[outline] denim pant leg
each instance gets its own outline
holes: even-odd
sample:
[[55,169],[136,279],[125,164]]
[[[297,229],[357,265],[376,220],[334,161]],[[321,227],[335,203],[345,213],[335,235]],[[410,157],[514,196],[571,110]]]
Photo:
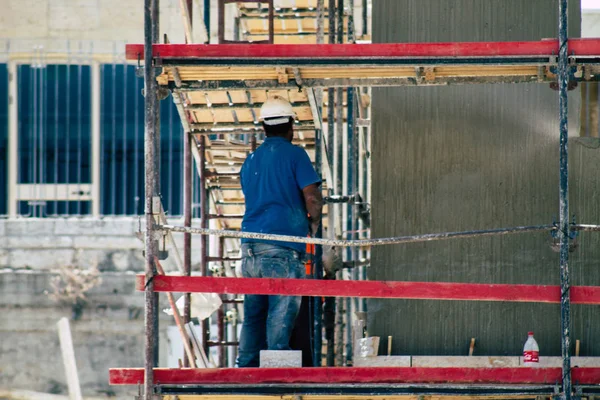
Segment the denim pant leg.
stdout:
[[[243,304],[244,310],[244,316],[241,333],[238,358],[237,363],[238,367],[258,367],[260,350],[267,350],[266,337],[266,324],[268,309],[268,296],[264,295],[245,295]],[[242,263],[242,272],[244,277],[259,277],[256,270],[254,257],[244,257]]]
[[[271,295],[268,299],[268,314],[266,327],[267,345],[269,350],[290,350],[290,338],[299,312],[301,301],[301,297],[297,296],[283,296]],[[276,278],[303,278],[305,274],[304,267],[296,252],[289,250],[283,250],[278,254],[260,258],[260,264],[263,277]]]

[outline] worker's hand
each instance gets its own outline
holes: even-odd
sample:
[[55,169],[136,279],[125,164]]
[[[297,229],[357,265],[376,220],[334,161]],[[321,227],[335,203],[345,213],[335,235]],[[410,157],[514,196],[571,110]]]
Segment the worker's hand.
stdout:
[[310,232],[312,237],[316,237],[317,235],[318,229],[320,225],[320,221],[311,221],[310,226]]
[[323,253],[322,260],[326,278],[331,278],[335,277],[337,271],[341,270],[343,267],[343,262],[338,248],[333,247],[323,248]]

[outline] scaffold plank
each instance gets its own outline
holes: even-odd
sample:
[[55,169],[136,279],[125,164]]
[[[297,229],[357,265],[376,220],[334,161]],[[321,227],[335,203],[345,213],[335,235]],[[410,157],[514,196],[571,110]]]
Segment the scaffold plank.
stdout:
[[[259,384],[280,383],[291,384],[314,383],[334,384],[349,383],[360,384],[391,383],[429,383],[433,384],[450,383],[477,384],[555,384],[561,381],[562,375],[561,368],[530,368],[526,367],[504,368],[424,368],[402,367],[323,367],[321,368],[267,368],[181,369],[154,369],[154,382],[162,384]],[[114,368],[109,370],[109,384],[114,385],[136,385],[144,382],[143,368]],[[581,385],[598,384],[600,380],[600,368],[572,368],[573,381]]]
[[[207,292],[223,294],[251,294],[301,296],[384,298],[431,300],[499,301],[523,302],[560,303],[560,287],[556,285],[488,284],[435,282],[357,281],[341,281],[294,279],[255,278],[195,277],[169,276],[154,276],[154,290],[161,292]],[[571,291],[571,302],[575,304],[600,304],[600,286],[572,286]],[[137,290],[144,290],[146,277],[140,273],[137,277]]]
[[[306,45],[235,44],[217,45],[175,44],[153,45],[153,56],[162,58],[215,59],[296,59],[302,58],[347,59],[363,58],[368,59],[385,58],[383,59],[414,57],[488,57],[511,56],[527,57],[546,56],[557,56],[559,48],[558,40],[543,40],[537,41],[488,42],[413,43],[369,44],[328,44]],[[568,54],[572,56],[600,56],[600,39],[590,38],[583,39],[575,38],[568,41]],[[143,59],[143,44],[131,44],[126,46],[126,56],[128,60]]]

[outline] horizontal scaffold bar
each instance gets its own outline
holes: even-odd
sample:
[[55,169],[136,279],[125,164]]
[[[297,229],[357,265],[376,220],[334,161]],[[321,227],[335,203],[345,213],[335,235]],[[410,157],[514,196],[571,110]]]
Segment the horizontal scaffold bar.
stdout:
[[557,229],[554,225],[521,226],[517,227],[453,232],[449,232],[403,236],[384,238],[353,240],[341,240],[293,236],[252,232],[245,232],[229,230],[221,230],[202,228],[196,228],[168,225],[157,225],[156,229],[175,232],[188,233],[223,237],[242,238],[260,240],[271,240],[294,243],[300,243],[342,247],[355,247],[374,246],[421,242],[485,236],[506,235],[510,234],[543,231],[549,231]]
[[[416,57],[522,57],[557,56],[559,48],[558,40],[543,40],[539,41],[495,42],[410,43],[376,44],[325,44],[307,45],[237,44],[215,45],[179,44],[157,44],[153,46],[153,57],[164,59],[168,58],[205,60],[212,59],[244,59],[248,60],[265,59],[355,59],[359,58],[374,59],[382,59]],[[600,39],[585,39],[575,38],[568,41],[569,56],[600,56]],[[143,59],[143,44],[131,44],[126,46],[126,57],[130,60]]]
[[[485,301],[532,302],[540,303],[560,303],[560,287],[555,285],[490,284],[468,283],[430,282],[315,280],[307,279],[250,278],[196,277],[164,275],[156,275],[154,279],[154,290],[160,292],[239,294],[330,297],[392,298],[397,299],[440,300]],[[600,286],[572,286],[571,291],[571,304],[600,304]],[[137,290],[143,291],[146,284],[146,276],[140,273],[135,281]]]
[[[197,369],[154,369],[154,381],[158,384],[267,384],[283,383],[290,384],[313,383],[335,384],[340,383],[451,383],[483,384],[487,383],[520,384],[556,384],[562,380],[562,368],[530,368],[526,367],[506,368],[422,368],[400,367],[324,367],[322,368],[275,368]],[[144,368],[129,368],[109,370],[109,381],[111,385],[136,385],[144,382]],[[600,380],[600,368],[572,368],[573,381],[580,385],[597,384]]]

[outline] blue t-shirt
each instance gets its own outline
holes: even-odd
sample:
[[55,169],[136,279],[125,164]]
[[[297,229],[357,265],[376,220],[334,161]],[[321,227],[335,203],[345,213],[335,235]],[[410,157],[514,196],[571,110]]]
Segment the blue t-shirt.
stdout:
[[[245,160],[240,173],[246,208],[242,224],[242,231],[306,237],[309,232],[309,222],[302,190],[309,185],[321,182],[305,150],[290,143],[287,139],[280,137],[268,137],[260,147]],[[294,249],[301,252],[305,252],[306,244],[248,239],[242,239],[243,243],[257,242],[273,244]]]

